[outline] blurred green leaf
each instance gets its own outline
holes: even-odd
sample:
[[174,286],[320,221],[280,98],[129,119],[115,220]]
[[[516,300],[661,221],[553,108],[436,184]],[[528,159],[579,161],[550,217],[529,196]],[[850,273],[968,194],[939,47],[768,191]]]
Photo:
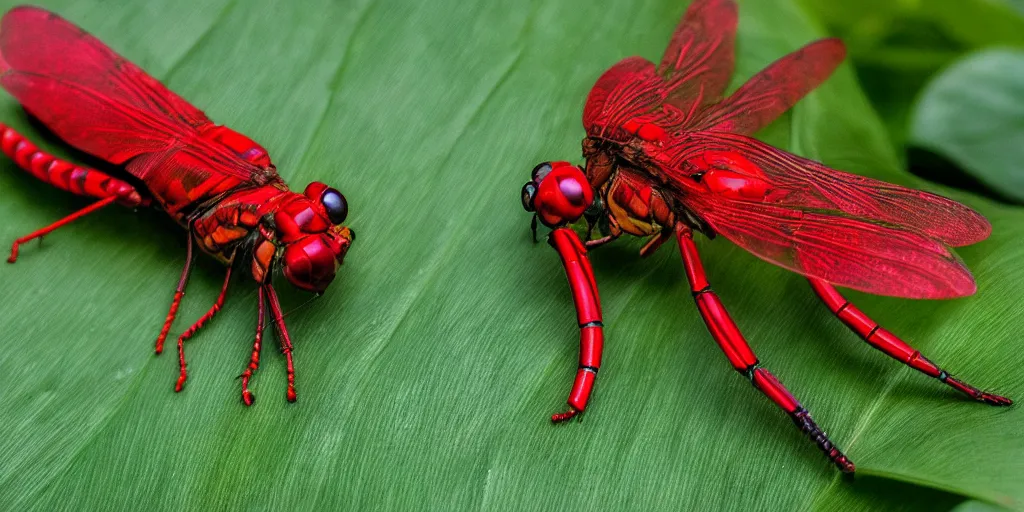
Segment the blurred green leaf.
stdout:
[[[0,382],[0,506],[11,509],[241,509],[769,509],[934,510],[966,496],[1024,509],[1024,413],[972,403],[860,342],[818,304],[801,277],[768,265],[726,242],[699,241],[711,279],[766,366],[779,376],[859,465],[858,481],[843,480],[790,421],[730,368],[698,318],[672,246],[643,261],[636,256],[640,241],[617,243],[592,255],[604,299],[607,347],[596,394],[584,421],[554,428],[546,418],[561,408],[575,368],[577,327],[557,256],[544,244],[532,244],[518,192],[536,161],[579,158],[580,113],[587,90],[604,69],[629,54],[658,59],[687,2],[607,2],[598,8],[583,0],[464,2],[338,2],[330,0],[222,2],[49,0],[42,2],[94,32],[220,121],[259,140],[269,149],[283,177],[297,188],[316,178],[339,187],[351,201],[351,225],[360,234],[337,283],[317,302],[294,292],[283,296],[296,349],[298,404],[285,404],[283,359],[267,348],[253,387],[258,401],[251,409],[239,404],[237,375],[247,362],[255,320],[255,289],[242,274],[219,317],[187,346],[191,379],[181,395],[171,392],[177,373],[175,357],[150,353],[183,262],[183,233],[157,212],[102,211],[25,248],[17,266],[1,268]],[[979,295],[951,302],[910,301],[850,294],[865,311],[963,378],[1018,398],[1024,396],[1019,289],[1024,280],[1024,212],[959,194],[994,223],[993,238],[960,252],[979,280]],[[915,186],[922,182],[901,171],[894,149],[848,67],[762,136],[831,166]],[[790,0],[743,2],[738,80],[822,34]],[[88,203],[42,185],[4,159],[0,165],[0,239],[10,240]],[[204,260],[194,275],[175,332],[200,316],[215,298],[223,269]],[[0,99],[0,119],[38,137],[11,99]]]
[[800,0],[826,24],[830,31],[845,41],[866,92],[880,113],[895,143],[901,147],[907,137],[910,115],[910,106],[927,82],[940,70],[968,52],[991,46],[1024,47],[1024,12],[1005,0],[870,0],[855,2],[838,2],[831,0]]
[[1002,512],[1008,509],[1007,508],[991,504],[972,500],[963,503],[953,509],[953,512]]
[[1004,197],[1024,203],[1024,50],[993,49],[974,53],[946,69],[928,85],[914,107],[910,135],[910,142],[951,159],[967,172]]

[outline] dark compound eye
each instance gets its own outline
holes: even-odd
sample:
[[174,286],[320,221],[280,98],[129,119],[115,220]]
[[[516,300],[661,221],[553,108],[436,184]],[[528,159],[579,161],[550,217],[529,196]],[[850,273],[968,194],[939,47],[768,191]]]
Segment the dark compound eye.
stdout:
[[538,165],[533,169],[532,173],[532,177],[533,181],[538,183],[551,172],[552,168],[549,162],[545,162]]
[[321,201],[326,211],[331,222],[336,225],[343,223],[347,216],[348,212],[348,207],[347,202],[343,195],[336,190],[328,188],[321,197]]
[[538,188],[532,181],[523,186],[521,196],[523,206],[526,211],[534,211],[533,200]]

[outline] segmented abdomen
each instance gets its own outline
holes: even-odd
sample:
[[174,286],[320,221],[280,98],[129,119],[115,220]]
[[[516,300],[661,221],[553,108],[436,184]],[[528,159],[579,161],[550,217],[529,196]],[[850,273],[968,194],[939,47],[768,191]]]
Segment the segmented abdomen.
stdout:
[[0,149],[21,167],[39,179],[60,189],[77,194],[95,197],[100,199],[112,196],[118,196],[122,204],[133,206],[140,204],[142,200],[139,194],[131,184],[94,169],[78,166],[58,158],[41,150],[23,136],[0,122]]

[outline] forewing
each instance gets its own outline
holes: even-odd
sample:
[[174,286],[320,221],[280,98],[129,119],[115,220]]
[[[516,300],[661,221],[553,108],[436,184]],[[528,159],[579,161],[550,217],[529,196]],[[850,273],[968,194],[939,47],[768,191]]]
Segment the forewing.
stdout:
[[[171,150],[192,143],[200,128],[212,125],[211,121],[200,111],[94,37],[55,14],[39,8],[24,6],[12,9],[0,21],[0,84],[32,114],[63,140],[81,150],[115,164],[122,164],[142,154]],[[258,169],[238,157],[226,165],[219,165],[217,171],[247,179]]]
[[758,73],[722,102],[707,109],[679,129],[686,131],[706,130],[744,134],[752,134],[771,123],[830,76],[845,58],[845,46],[838,38],[817,40],[779,59]]
[[737,6],[733,0],[697,0],[692,3],[675,31],[657,70],[666,81],[666,101],[684,111],[719,101],[727,86],[734,70],[735,41],[737,25]]
[[701,107],[719,101],[728,83],[734,67],[734,44],[737,21],[737,9],[733,0],[699,0],[692,3],[676,29],[659,66],[641,57],[632,57],[622,60],[604,73],[598,80],[590,92],[584,109],[583,121],[589,135],[621,140],[629,139],[633,135],[619,130],[625,122],[636,119],[644,119],[668,126],[681,123]]
[[988,238],[992,227],[983,216],[967,206],[942,196],[836,170],[814,161],[794,155],[747,136],[727,133],[696,132],[689,134],[685,143],[671,148],[665,153],[669,159],[665,172],[675,180],[688,180],[685,161],[694,154],[690,148],[698,148],[702,151],[726,151],[740,156],[751,163],[770,185],[767,201],[778,206],[836,212],[846,216],[874,221],[921,233],[954,247],[972,244]]
[[695,194],[682,199],[685,206],[703,219],[711,229],[762,259],[806,276],[818,278],[837,285],[879,295],[929,299],[952,298],[973,294],[976,288],[972,275],[959,258],[943,243],[920,233],[863,219],[778,205],[731,199],[722,196]]
[[664,98],[662,79],[656,74],[654,64],[642,57],[631,57],[621,61],[605,72],[597,81],[589,93],[583,112],[583,123],[589,135],[610,138],[629,138],[631,134],[624,133],[621,127],[626,121],[650,113],[661,104]]

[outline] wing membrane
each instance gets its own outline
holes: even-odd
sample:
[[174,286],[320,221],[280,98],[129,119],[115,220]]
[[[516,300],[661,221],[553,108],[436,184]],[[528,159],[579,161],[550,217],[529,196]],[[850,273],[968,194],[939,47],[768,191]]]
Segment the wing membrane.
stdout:
[[687,140],[665,152],[668,162],[665,173],[674,181],[689,180],[686,161],[697,147],[701,151],[712,150],[734,152],[755,165],[773,188],[768,201],[783,207],[831,211],[848,216],[874,221],[921,233],[954,247],[972,244],[987,238],[991,232],[991,226],[984,217],[967,206],[942,196],[836,170],[814,161],[797,156],[747,136],[727,133],[696,132],[688,135]]
[[833,38],[816,41],[779,59],[758,73],[722,102],[707,110],[683,129],[688,131],[701,130],[752,134],[766,126],[792,107],[801,99],[827,79],[845,58],[845,47],[841,41]]
[[602,75],[590,92],[584,111],[584,125],[590,135],[621,139],[631,137],[618,129],[627,121],[647,115],[679,123],[702,107],[719,101],[729,82],[734,66],[734,44],[737,22],[737,9],[733,0],[710,0],[693,2],[677,27],[659,66],[641,57],[631,57],[619,62]]
[[[10,10],[0,21],[0,83],[32,114],[63,140],[81,150],[118,165],[144,154],[169,150],[193,143],[200,129],[214,125],[203,113],[92,36],[55,14],[39,8],[24,6]],[[239,158],[216,165],[216,171],[246,180],[259,169]]]
[[944,244],[923,234],[898,227],[828,212],[821,212],[707,195],[694,195],[683,198],[683,203],[703,219],[714,231],[764,260],[801,274],[821,279],[834,284],[874,294],[923,299],[953,298],[973,294],[976,288],[972,275],[960,259]]
[[734,71],[735,43],[737,24],[737,6],[733,0],[709,0],[692,2],[683,19],[677,27],[657,71],[666,80],[667,102],[684,111],[720,101]]
[[654,64],[642,57],[631,57],[621,61],[610,68],[599,78],[589,93],[583,112],[583,124],[591,136],[613,136],[620,126],[627,121],[649,112],[663,101],[662,79],[656,74]]

